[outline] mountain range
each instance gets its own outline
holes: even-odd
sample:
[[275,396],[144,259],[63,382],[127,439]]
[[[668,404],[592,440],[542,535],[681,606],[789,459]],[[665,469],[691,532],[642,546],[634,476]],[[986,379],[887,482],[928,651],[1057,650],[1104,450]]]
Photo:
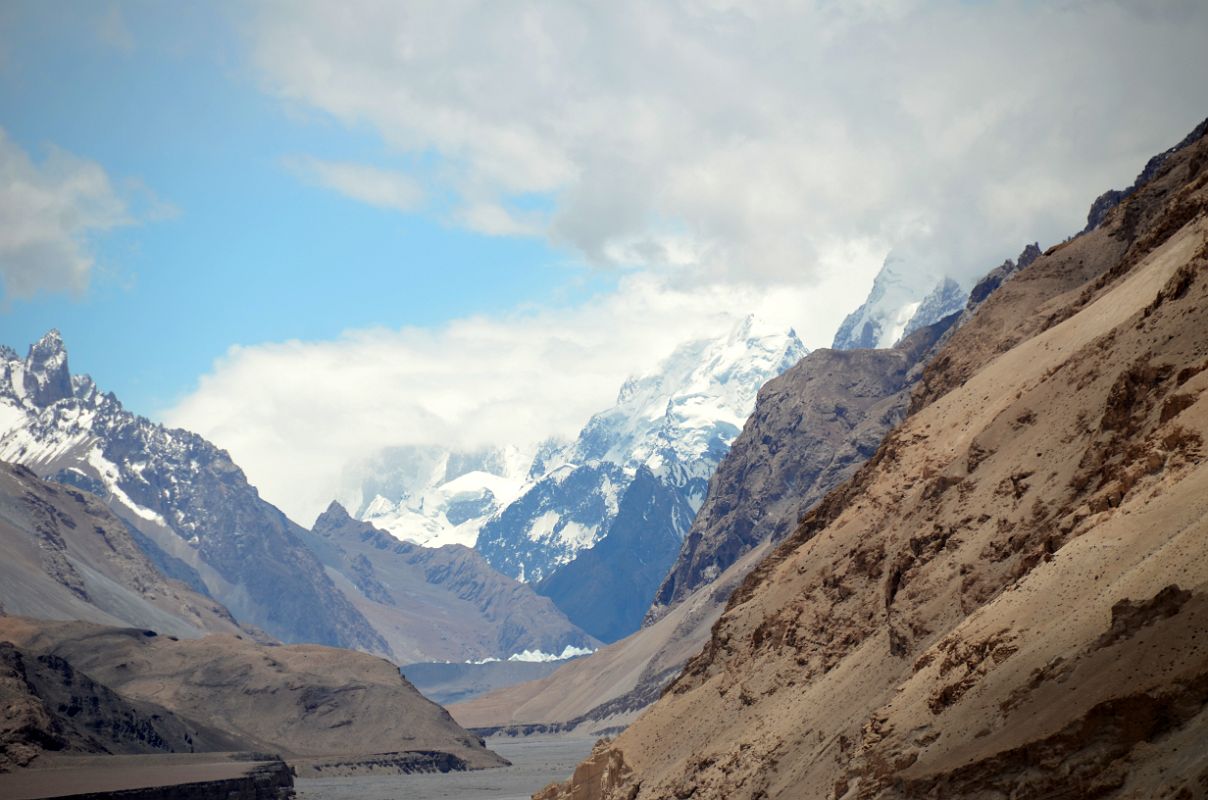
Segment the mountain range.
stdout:
[[[450,532],[478,526],[475,548],[499,572],[532,585],[537,593],[549,597],[577,626],[602,641],[613,641],[636,630],[704,497],[709,476],[741,428],[762,385],[798,361],[807,352],[794,332],[762,332],[753,318],[746,318],[721,337],[684,343],[651,372],[630,378],[621,388],[614,406],[593,416],[572,443],[544,442],[531,460],[525,481],[517,488],[516,449],[469,457],[443,453],[431,458],[443,483],[425,486],[417,495],[428,509],[430,496],[456,496],[445,487],[480,487],[466,497],[492,498],[473,507],[491,513],[450,526]],[[454,463],[490,467],[454,474],[447,465]],[[372,503],[361,513],[364,519],[382,521]],[[395,527],[394,533],[406,536],[409,529]],[[427,467],[409,471],[432,473]],[[503,497],[511,500],[495,507]]]
[[459,450],[432,446],[391,446],[349,468],[350,485],[337,493],[352,515],[406,541],[427,546],[455,544],[473,547],[492,568],[548,597],[576,625],[596,640],[614,641],[636,630],[705,496],[708,479],[749,415],[760,387],[808,353],[794,332],[770,330],[749,316],[718,337],[685,342],[649,373],[633,376],[620,388],[615,405],[592,416],[573,440]]
[[[197,627],[194,610],[171,622],[123,602],[118,613],[111,595],[130,587],[99,586],[99,576],[115,573],[114,557],[80,541],[80,530],[66,529],[62,558],[46,568],[75,600],[54,601],[28,588],[13,591],[6,604],[42,616],[137,624],[194,635],[241,626],[282,641],[330,644],[388,656],[399,662],[504,658],[524,650],[559,653],[568,646],[591,650],[595,643],[550,603],[521,584],[496,573],[484,560],[462,546],[432,549],[404,544],[363,524],[354,531],[343,530],[334,508],[311,533],[262,499],[227,453],[189,431],[166,428],[126,411],[114,395],[100,393],[89,377],[70,374],[66,349],[57,331],[50,331],[21,358],[9,348],[0,349],[0,459],[23,466],[29,474],[13,474],[5,502],[21,504],[28,518],[35,494],[66,492],[104,527],[113,545],[154,566],[143,571],[181,580],[204,600],[191,596],[175,605],[186,610],[219,605],[228,622]],[[16,520],[25,548],[39,547],[48,564],[48,522]],[[34,480],[35,474],[70,488],[61,490]]]
[[[335,774],[484,768],[504,763],[405,680],[395,664],[365,653],[316,645],[282,645],[255,628],[240,624],[183,562],[170,562],[172,578],[143,549],[148,546],[99,497],[75,487],[41,479],[25,466],[0,463],[0,539],[5,555],[0,576],[0,773],[31,766],[36,775],[0,775],[0,796],[21,796],[67,789],[158,785],[139,781],[220,781],[188,796],[286,797],[292,774]],[[270,781],[265,794],[239,795],[242,771],[255,767],[251,782]],[[138,759],[113,762],[115,754]]]
[[226,452],[190,432],[166,428],[126,411],[114,395],[102,393],[88,376],[71,376],[65,346],[56,330],[34,343],[23,360],[10,348],[0,348],[0,460],[21,464],[42,476],[86,490],[101,498],[154,549],[183,564],[241,620],[283,640],[315,642],[387,653],[385,641],[335,586],[300,539],[302,529],[261,498]]
[[[471,731],[611,733],[566,783],[549,787],[539,798],[611,798],[1199,796],[1207,774],[1208,666],[1198,635],[1208,617],[1208,473],[1203,448],[1208,429],[1208,124],[1148,163],[1132,188],[1099,197],[1081,234],[1044,251],[1034,243],[965,290],[889,256],[864,304],[845,320],[831,348],[808,352],[793,332],[760,332],[751,317],[719,337],[682,344],[654,370],[625,381],[613,406],[591,417],[574,440],[464,451],[432,447],[391,447],[368,459],[353,489],[304,529],[263,499],[225,452],[191,432],[154,425],[70,370],[63,340],[52,330],[22,356],[0,347],[0,699],[0,771],[67,753],[184,754],[249,748],[281,754],[295,774],[480,768],[503,764]],[[412,662],[457,718],[425,699],[398,671]]]
[[761,389],[753,412],[709,481],[707,495],[645,615],[643,628],[586,658],[568,664],[536,682],[504,688],[450,707],[461,723],[482,730],[541,730],[553,727],[597,734],[629,725],[705,643],[731,592],[777,541],[792,532],[799,515],[854,473],[876,450],[883,436],[903,418],[924,362],[959,316],[952,314],[914,333],[895,348],[880,350],[815,350]]

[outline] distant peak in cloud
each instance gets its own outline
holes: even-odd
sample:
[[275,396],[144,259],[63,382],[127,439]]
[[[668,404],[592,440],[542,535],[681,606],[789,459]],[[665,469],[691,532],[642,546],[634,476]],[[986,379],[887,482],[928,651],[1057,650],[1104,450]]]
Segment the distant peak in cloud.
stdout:
[[[338,492],[347,468],[386,448],[410,446],[465,450],[509,444],[527,446],[552,436],[567,439],[577,434],[591,414],[611,405],[626,377],[648,371],[684,342],[776,332],[782,338],[789,327],[807,325],[813,342],[826,342],[846,309],[860,302],[854,295],[834,311],[799,286],[770,292],[761,287],[726,285],[672,286],[645,275],[624,278],[618,290],[573,306],[533,308],[504,314],[460,319],[435,328],[352,330],[336,340],[274,343],[231,348],[193,392],[164,416],[167,423],[196,431],[230,451],[262,493],[296,519],[313,519]],[[743,321],[753,311],[755,321]]]

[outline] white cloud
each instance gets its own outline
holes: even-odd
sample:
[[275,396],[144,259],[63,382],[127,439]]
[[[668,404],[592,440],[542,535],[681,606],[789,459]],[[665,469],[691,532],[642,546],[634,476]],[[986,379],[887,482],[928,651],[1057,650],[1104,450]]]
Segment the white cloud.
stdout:
[[403,173],[358,163],[323,160],[311,157],[295,157],[286,159],[286,166],[306,180],[372,206],[406,212],[414,210],[422,204],[424,197],[424,190],[416,180]]
[[[551,435],[573,436],[592,413],[611,405],[625,377],[651,367],[686,338],[723,335],[738,314],[753,310],[763,325],[785,330],[793,320],[811,320],[815,335],[829,338],[842,311],[860,303],[863,286],[848,294],[839,310],[822,306],[814,293],[795,287],[703,285],[690,289],[674,288],[647,274],[624,277],[617,291],[574,307],[537,309],[502,316],[461,319],[435,329],[353,330],[335,341],[279,343],[232,348],[201,381],[196,391],[165,415],[167,423],[195,430],[228,450],[269,500],[278,504],[295,519],[306,524],[339,492],[345,470],[383,447],[407,444],[440,444],[457,447],[531,443]],[[842,282],[837,270],[831,281]]]
[[[917,268],[970,281],[1035,239],[1050,244],[1081,228],[1089,204],[1102,190],[1128,184],[1149,156],[1181,138],[1208,110],[1208,6],[1198,2],[926,3],[909,0],[786,3],[709,1],[560,3],[459,0],[431,3],[266,1],[248,25],[253,57],[266,88],[292,103],[320,110],[349,127],[369,127],[399,154],[424,159],[423,188],[452,223],[494,235],[542,235],[596,265],[625,267],[619,290],[575,307],[455,321],[436,329],[354,331],[330,342],[292,342],[233,348],[167,418],[226,446],[268,498],[305,523],[336,493],[345,466],[390,445],[440,443],[462,446],[515,443],[576,431],[590,413],[610,404],[623,377],[648,366],[686,337],[724,329],[730,316],[755,311],[777,324],[794,324],[809,347],[826,346],[843,316],[862,301],[881,259],[891,247],[908,254]],[[415,210],[416,195],[363,187],[380,176],[312,171],[311,179],[377,205]]]
[[[365,2],[345,4],[269,1],[250,25],[254,59],[270,91],[353,125],[368,125],[400,152],[440,155],[439,192],[461,198],[465,207],[452,218],[476,230],[514,234],[538,230],[598,263],[630,263],[646,258],[690,265],[689,277],[808,282],[818,276],[818,253],[839,239],[909,248],[937,268],[969,280],[1032,240],[1055,241],[1080,227],[1089,203],[1102,190],[1128,182],[1148,156],[1179,139],[1208,109],[1207,6],[1201,2],[1107,3],[742,2],[496,3],[480,0],[427,3]],[[546,192],[556,206],[548,219],[517,221],[503,210],[511,197]]]
[[41,291],[81,293],[87,288],[95,260],[88,241],[93,235],[134,221],[101,165],[52,147],[40,164],[36,162],[0,128],[0,276],[5,301],[30,297]]
[[539,235],[544,227],[543,215],[535,212],[524,214],[519,214],[493,202],[480,202],[465,205],[455,213],[455,219],[460,225],[474,232],[499,236]]

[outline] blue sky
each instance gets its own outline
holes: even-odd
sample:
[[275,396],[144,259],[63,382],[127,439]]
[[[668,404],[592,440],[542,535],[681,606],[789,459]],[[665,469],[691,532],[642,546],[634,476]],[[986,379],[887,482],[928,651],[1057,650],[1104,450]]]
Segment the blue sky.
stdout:
[[322,112],[298,108],[260,91],[230,17],[200,4],[147,4],[122,9],[129,42],[113,41],[103,32],[114,5],[29,3],[10,6],[1,17],[0,127],[37,161],[53,145],[103,166],[139,221],[92,238],[97,266],[84,293],[42,292],[30,299],[9,299],[0,322],[4,342],[20,350],[51,327],[62,329],[75,371],[88,372],[137,412],[157,415],[178,400],[231,344],[331,338],[350,328],[419,326],[528,303],[579,297],[609,283],[538,238],[487,236],[451,227],[434,214],[403,214],[366,205],[298,179],[288,160],[300,154],[379,165],[413,167],[419,159],[389,153],[374,130],[343,127]]
[[0,6],[0,341],[21,350],[52,326],[64,332],[74,371],[87,372],[134,411],[198,432],[229,450],[264,495],[304,522],[341,491],[378,448],[413,444],[476,448],[573,435],[591,414],[609,406],[627,375],[644,372],[686,339],[722,335],[749,313],[767,330],[795,329],[809,348],[827,346],[843,317],[863,301],[884,258],[892,252],[922,290],[948,275],[966,286],[1031,242],[1053,244],[1082,228],[1089,203],[1105,189],[1128,185],[1149,156],[1175,143],[1208,114],[1208,5],[1199,0],[1037,3],[906,0],[767,2],[610,0],[606,2],[325,0],[9,2]]

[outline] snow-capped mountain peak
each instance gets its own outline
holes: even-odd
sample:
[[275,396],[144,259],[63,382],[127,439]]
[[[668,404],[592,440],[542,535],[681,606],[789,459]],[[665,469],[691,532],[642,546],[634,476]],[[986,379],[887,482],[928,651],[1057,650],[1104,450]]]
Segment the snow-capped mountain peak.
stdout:
[[933,273],[899,254],[890,252],[874,280],[872,288],[865,302],[845,318],[836,334],[832,345],[834,349],[890,348],[905,335],[962,309],[968,294],[953,280]]
[[[591,418],[574,442],[546,441],[533,448],[506,446],[461,451],[429,446],[387,447],[350,471],[350,488],[339,496],[355,515],[403,539],[427,546],[455,543],[474,546],[483,525],[541,482],[549,496],[541,504],[558,505],[565,494],[582,493],[590,482],[599,500],[552,516],[544,510],[534,514],[524,538],[534,547],[549,549],[550,564],[565,563],[606,533],[603,521],[616,514],[618,495],[641,466],[673,485],[686,488],[695,506],[701,500],[709,474],[749,415],[759,387],[807,353],[794,331],[772,331],[750,315],[720,337],[683,343],[654,370],[625,380],[614,407]],[[529,562],[527,576],[547,574],[550,565]],[[591,480],[575,471],[591,465]],[[514,576],[522,574],[522,566],[505,571]],[[562,486],[574,474],[570,487]]]
[[67,355],[59,330],[52,329],[30,347],[21,369],[20,381],[14,380],[11,386],[38,407],[45,407],[72,395],[72,383],[67,361]]
[[454,544],[473,546],[483,522],[516,497],[524,485],[533,456],[521,448],[512,446],[471,450],[455,450],[431,446],[404,446],[384,449],[351,471],[350,480],[356,487],[342,494],[348,506],[357,510],[357,517],[389,532],[397,538],[427,546]]
[[679,470],[679,485],[691,478],[707,478],[715,464],[741,428],[754,405],[755,397],[761,385],[797,362],[807,351],[794,331],[758,332],[755,317],[749,316],[738,323],[723,337],[685,342],[649,373],[631,377],[622,385],[615,407],[592,416],[565,458],[571,463],[584,464],[605,461],[621,466],[630,476],[641,464],[663,478]]
[[[546,582],[589,550],[608,547],[616,536],[626,540],[631,556],[661,574],[663,555],[673,558],[694,512],[703,500],[709,477],[752,411],[761,385],[797,362],[807,351],[793,331],[761,329],[760,321],[749,316],[718,337],[682,343],[654,369],[624,381],[614,406],[591,417],[575,441],[564,447],[543,447],[530,473],[531,481],[516,499],[483,524],[476,546],[496,569],[520,580],[534,582],[558,603],[591,605],[589,596],[570,598],[576,589]],[[618,632],[610,624],[594,628],[589,613],[572,610],[567,613],[601,634]],[[598,574],[591,591],[605,592],[611,581]]]

